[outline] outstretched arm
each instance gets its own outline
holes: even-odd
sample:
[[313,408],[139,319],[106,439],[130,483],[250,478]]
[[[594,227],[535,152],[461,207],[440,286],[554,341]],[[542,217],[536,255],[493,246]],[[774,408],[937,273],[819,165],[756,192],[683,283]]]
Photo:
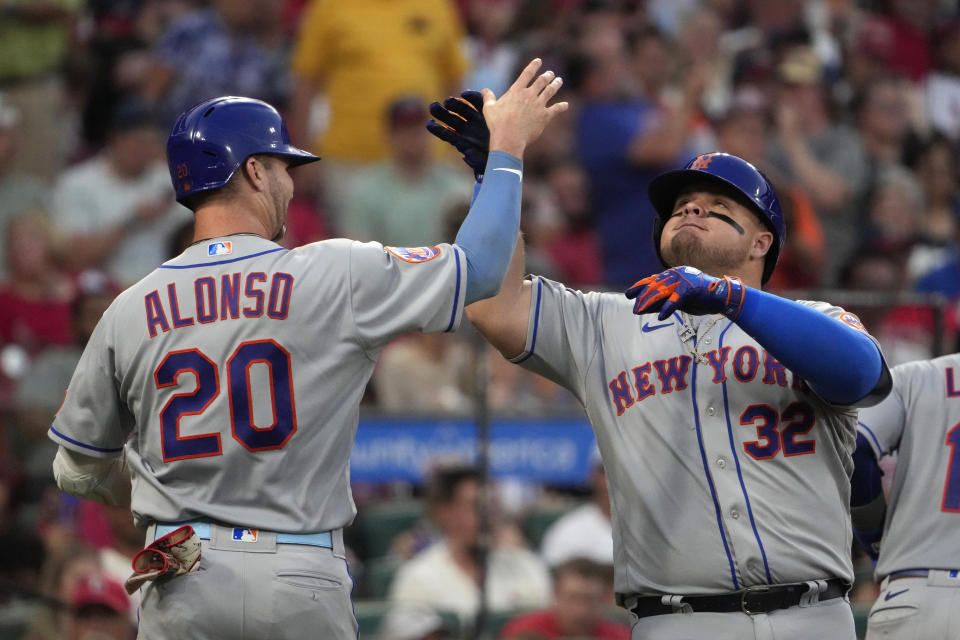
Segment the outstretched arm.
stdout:
[[692,267],[682,265],[638,281],[625,294],[636,301],[633,312],[639,314],[659,311],[662,320],[678,308],[695,314],[722,313],[735,322],[787,368],[799,375],[826,401],[843,406],[868,406],[879,403],[893,387],[890,373],[877,346],[865,332],[805,305],[745,286],[735,277],[714,278]]
[[466,307],[466,312],[469,320],[487,340],[507,358],[511,358],[523,352],[526,340],[532,289],[530,282],[524,279],[524,242],[522,236],[518,234],[512,258],[498,295],[477,302]]
[[[512,247],[519,229],[522,173],[521,159],[526,146],[538,138],[551,119],[568,108],[566,102],[547,104],[561,87],[563,81],[549,70],[535,77],[542,61],[534,59],[521,73],[515,82],[499,99],[487,88],[482,91],[482,117],[477,119],[489,132],[489,150],[484,173],[486,177],[472,206],[457,235],[455,243],[465,253],[467,264],[467,281],[466,300],[467,304],[498,294],[509,265]],[[449,127],[439,129],[430,128],[432,133],[443,132],[442,138],[456,146],[457,131]]]

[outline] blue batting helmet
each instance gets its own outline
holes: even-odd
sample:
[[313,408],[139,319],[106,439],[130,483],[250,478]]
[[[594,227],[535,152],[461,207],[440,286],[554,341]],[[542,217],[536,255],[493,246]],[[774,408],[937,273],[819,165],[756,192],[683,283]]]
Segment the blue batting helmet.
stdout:
[[663,173],[652,180],[648,187],[648,196],[658,215],[654,228],[654,238],[655,248],[660,259],[660,239],[663,226],[672,215],[677,196],[684,187],[697,182],[706,181],[718,182],[733,188],[744,196],[760,219],[774,235],[774,240],[766,256],[762,280],[764,284],[772,273],[785,243],[786,229],[783,215],[779,201],[770,183],[764,175],[750,163],[736,156],[720,152],[699,155],[688,162],[683,169]]
[[269,154],[285,157],[294,166],[316,161],[319,157],[292,145],[283,119],[274,107],[262,101],[244,97],[227,96],[207,100],[196,105],[181,114],[174,125],[167,142],[167,154],[168,166],[178,201],[195,194],[224,187],[247,157],[257,154]]

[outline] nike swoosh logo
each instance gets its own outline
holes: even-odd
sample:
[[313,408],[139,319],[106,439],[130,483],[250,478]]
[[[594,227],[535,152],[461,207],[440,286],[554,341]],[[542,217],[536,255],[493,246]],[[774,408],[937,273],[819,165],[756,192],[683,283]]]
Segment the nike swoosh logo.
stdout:
[[905,589],[897,592],[889,592],[885,595],[884,600],[887,601],[894,597],[895,597],[909,591],[909,589]]
[[522,179],[522,175],[523,175],[521,170],[519,170],[511,168],[495,168],[494,171],[502,171],[509,172],[515,174],[521,179]]
[[669,323],[657,325],[650,326],[647,322],[642,327],[642,332],[649,332],[654,331],[661,328],[672,326],[673,323]]

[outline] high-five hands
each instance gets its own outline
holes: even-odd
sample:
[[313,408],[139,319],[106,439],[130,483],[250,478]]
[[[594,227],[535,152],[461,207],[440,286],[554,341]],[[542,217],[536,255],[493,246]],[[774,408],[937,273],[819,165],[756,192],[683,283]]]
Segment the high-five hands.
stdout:
[[738,317],[742,308],[745,288],[738,278],[727,276],[720,278],[712,277],[693,267],[685,266],[678,266],[640,280],[626,291],[627,298],[636,299],[632,313],[637,315],[659,311],[658,319],[664,320],[677,310],[682,310],[695,315],[721,313],[734,321]]
[[464,161],[474,172],[477,182],[482,182],[489,152],[490,132],[482,113],[483,101],[480,91],[464,91],[457,97],[447,97],[443,103],[436,102],[430,103],[429,110],[433,118],[426,125],[430,133],[453,146],[462,154]]
[[460,97],[448,97],[442,104],[435,102],[430,105],[430,112],[434,119],[426,125],[432,134],[457,148],[478,179],[482,178],[489,150],[501,150],[521,158],[526,146],[536,140],[550,121],[568,108],[568,102],[558,102],[548,106],[548,102],[556,95],[562,85],[562,79],[549,70],[536,76],[543,62],[535,58],[524,69],[508,90],[498,99],[490,89],[463,92]]

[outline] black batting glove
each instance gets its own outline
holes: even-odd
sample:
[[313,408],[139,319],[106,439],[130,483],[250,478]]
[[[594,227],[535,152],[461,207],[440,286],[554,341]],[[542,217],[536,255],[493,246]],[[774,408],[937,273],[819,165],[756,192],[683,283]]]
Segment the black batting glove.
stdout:
[[464,161],[473,171],[477,182],[482,182],[489,151],[490,133],[482,113],[483,101],[479,91],[463,91],[459,97],[447,97],[442,104],[435,102],[431,103],[429,110],[433,118],[425,125],[430,133],[453,146],[462,154]]

